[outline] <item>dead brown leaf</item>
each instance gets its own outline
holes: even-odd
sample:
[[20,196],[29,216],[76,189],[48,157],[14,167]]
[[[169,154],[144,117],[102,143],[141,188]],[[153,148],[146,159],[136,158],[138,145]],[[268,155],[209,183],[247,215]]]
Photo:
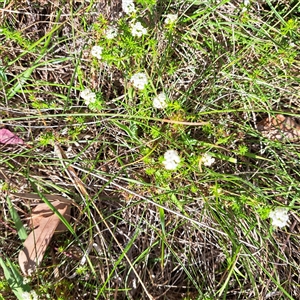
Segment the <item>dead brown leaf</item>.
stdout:
[[[40,224],[41,217],[42,218],[49,217],[54,214],[53,213],[50,209],[48,205],[46,203],[42,203],[38,205],[32,210],[32,215],[30,221],[30,225],[32,229],[37,228]],[[55,208],[59,204],[63,204],[67,205],[67,210],[64,216],[67,222],[71,221],[70,220],[70,216],[71,206],[66,204],[66,203],[58,201],[52,203]],[[55,231],[55,233],[66,231],[67,229],[64,224],[61,221]]]
[[261,132],[263,136],[272,140],[274,140],[296,142],[300,140],[300,126],[297,122],[293,117],[286,116],[279,114],[273,117],[269,117],[264,119],[257,124],[257,129]]
[[[64,224],[61,222],[59,216],[52,212],[52,211],[48,205],[44,203],[40,203],[32,211],[32,216],[30,224],[33,228],[32,232],[28,236],[24,243],[24,248],[20,251],[18,259],[20,267],[24,275],[30,275],[34,273],[36,269],[40,264],[44,256],[47,247],[54,233],[65,229]],[[70,212],[71,206],[67,203],[62,202],[58,200],[51,203],[57,210],[60,214],[68,220],[70,219]]]

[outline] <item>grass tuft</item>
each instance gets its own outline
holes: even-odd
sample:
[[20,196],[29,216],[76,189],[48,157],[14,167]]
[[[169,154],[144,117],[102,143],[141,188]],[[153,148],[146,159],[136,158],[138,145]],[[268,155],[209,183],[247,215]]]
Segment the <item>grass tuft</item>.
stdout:
[[[128,11],[120,1],[11,1],[3,1],[0,20],[0,127],[5,127],[24,140],[25,145],[0,145],[0,200],[1,206],[0,237],[0,299],[14,299],[27,291],[33,299],[297,299],[299,295],[299,172],[299,141],[269,139],[257,129],[260,121],[279,114],[293,118],[296,133],[299,122],[299,23],[300,5],[298,1],[263,1],[135,0]],[[43,202],[45,194],[61,195],[76,202],[67,231],[52,239],[42,263],[34,275],[24,281],[17,265],[18,254],[29,231],[27,224],[32,206],[39,202],[14,197],[12,193],[37,193]],[[287,208],[289,221],[282,227],[274,227],[268,215],[278,207]],[[59,146],[65,156],[60,157],[54,148]]]

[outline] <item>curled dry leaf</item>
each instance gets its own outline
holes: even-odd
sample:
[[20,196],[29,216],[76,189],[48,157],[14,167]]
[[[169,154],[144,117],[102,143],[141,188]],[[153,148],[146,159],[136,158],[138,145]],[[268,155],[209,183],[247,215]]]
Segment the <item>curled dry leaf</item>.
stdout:
[[269,117],[260,121],[257,125],[258,130],[261,131],[262,135],[272,140],[274,140],[296,142],[300,140],[300,126],[294,118],[286,116],[280,114],[273,117]]
[[[32,211],[32,213],[30,221],[30,227],[33,229],[37,228],[40,225],[41,219],[50,217],[54,214],[46,203],[41,203],[36,206]],[[71,206],[65,203],[61,203],[60,201],[56,201],[51,204],[58,209],[57,207],[59,204],[63,204],[67,206],[67,210],[64,215],[62,214],[66,220],[66,221],[70,222],[70,216]],[[62,232],[67,230],[66,226],[60,221],[57,228],[56,227],[55,233]]]
[[24,141],[18,137],[13,133],[10,130],[3,128],[1,129],[0,130],[0,143],[5,144],[12,144],[10,145],[19,144],[24,144]]
[[[24,248],[20,251],[18,259],[20,267],[25,276],[32,275],[41,262],[44,256],[47,247],[52,237],[55,232],[64,230],[64,224],[60,220],[58,216],[54,213],[52,211],[48,205],[44,203],[40,203],[32,211],[32,216],[30,224],[33,228],[32,232],[28,236],[24,243]],[[52,202],[52,204],[62,216],[66,218],[67,222],[70,218],[70,212],[71,206],[67,203],[61,202],[60,200]]]

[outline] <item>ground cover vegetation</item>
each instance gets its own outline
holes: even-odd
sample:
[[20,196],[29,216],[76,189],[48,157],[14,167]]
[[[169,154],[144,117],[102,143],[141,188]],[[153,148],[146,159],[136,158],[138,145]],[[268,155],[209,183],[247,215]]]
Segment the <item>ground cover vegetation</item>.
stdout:
[[[299,241],[299,124],[299,27],[300,5],[298,1],[160,0],[30,1],[0,0],[0,197],[1,201],[0,230],[0,299],[300,299]],[[23,248],[29,240],[30,220],[47,240],[43,255],[38,248],[39,236],[33,236],[32,252],[39,260],[31,271],[20,260]],[[56,228],[48,230],[36,207],[41,203],[55,224],[64,223],[65,230],[52,236]],[[69,219],[53,200],[69,202],[71,210]]]

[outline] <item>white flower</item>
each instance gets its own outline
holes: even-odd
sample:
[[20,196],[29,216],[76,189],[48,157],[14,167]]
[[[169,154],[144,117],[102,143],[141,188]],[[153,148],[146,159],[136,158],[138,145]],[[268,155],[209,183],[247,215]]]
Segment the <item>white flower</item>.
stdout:
[[242,13],[243,13],[247,12],[250,5],[250,0],[244,0],[243,2],[243,6],[241,12]]
[[31,281],[28,277],[24,277],[23,280],[23,285],[29,284]]
[[107,39],[114,39],[118,34],[118,30],[116,26],[108,26],[106,30],[105,31],[105,35]]
[[93,46],[91,50],[91,55],[97,58],[97,59],[101,59],[102,57],[102,55],[103,47],[97,46]]
[[135,6],[133,2],[133,0],[122,0],[122,7],[123,11],[127,14],[131,14],[135,12],[136,11]]
[[130,80],[135,88],[140,89],[138,90],[143,90],[145,86],[148,82],[148,79],[146,74],[144,73],[137,73],[133,75]]
[[163,93],[161,93],[157,95],[153,100],[153,107],[159,109],[163,109],[167,107],[166,98],[167,98],[165,94]]
[[141,37],[143,35],[147,34],[147,29],[145,27],[144,28],[140,22],[135,22],[137,23],[131,23],[131,32],[133,36]]
[[215,162],[215,158],[212,157],[212,156],[207,153],[206,153],[202,156],[201,161],[202,162],[204,166],[210,166]]
[[177,151],[175,150],[169,150],[165,152],[164,157],[165,160],[162,162],[166,169],[169,170],[175,170],[180,162],[180,158]]
[[269,216],[272,220],[272,225],[278,227],[283,227],[287,225],[289,218],[288,213],[288,209],[283,207],[278,207],[271,211],[269,215]]
[[89,89],[88,88],[86,89],[82,91],[81,90],[80,96],[85,100],[85,104],[88,105],[91,103],[94,103],[96,100],[96,94]]
[[38,300],[38,297],[35,291],[33,290],[29,291],[31,292],[23,292],[22,295],[23,300]]
[[29,292],[23,292],[22,295],[23,300],[31,300],[31,297]]
[[178,14],[168,14],[167,16],[166,14],[165,24],[169,25],[175,23],[178,18]]

